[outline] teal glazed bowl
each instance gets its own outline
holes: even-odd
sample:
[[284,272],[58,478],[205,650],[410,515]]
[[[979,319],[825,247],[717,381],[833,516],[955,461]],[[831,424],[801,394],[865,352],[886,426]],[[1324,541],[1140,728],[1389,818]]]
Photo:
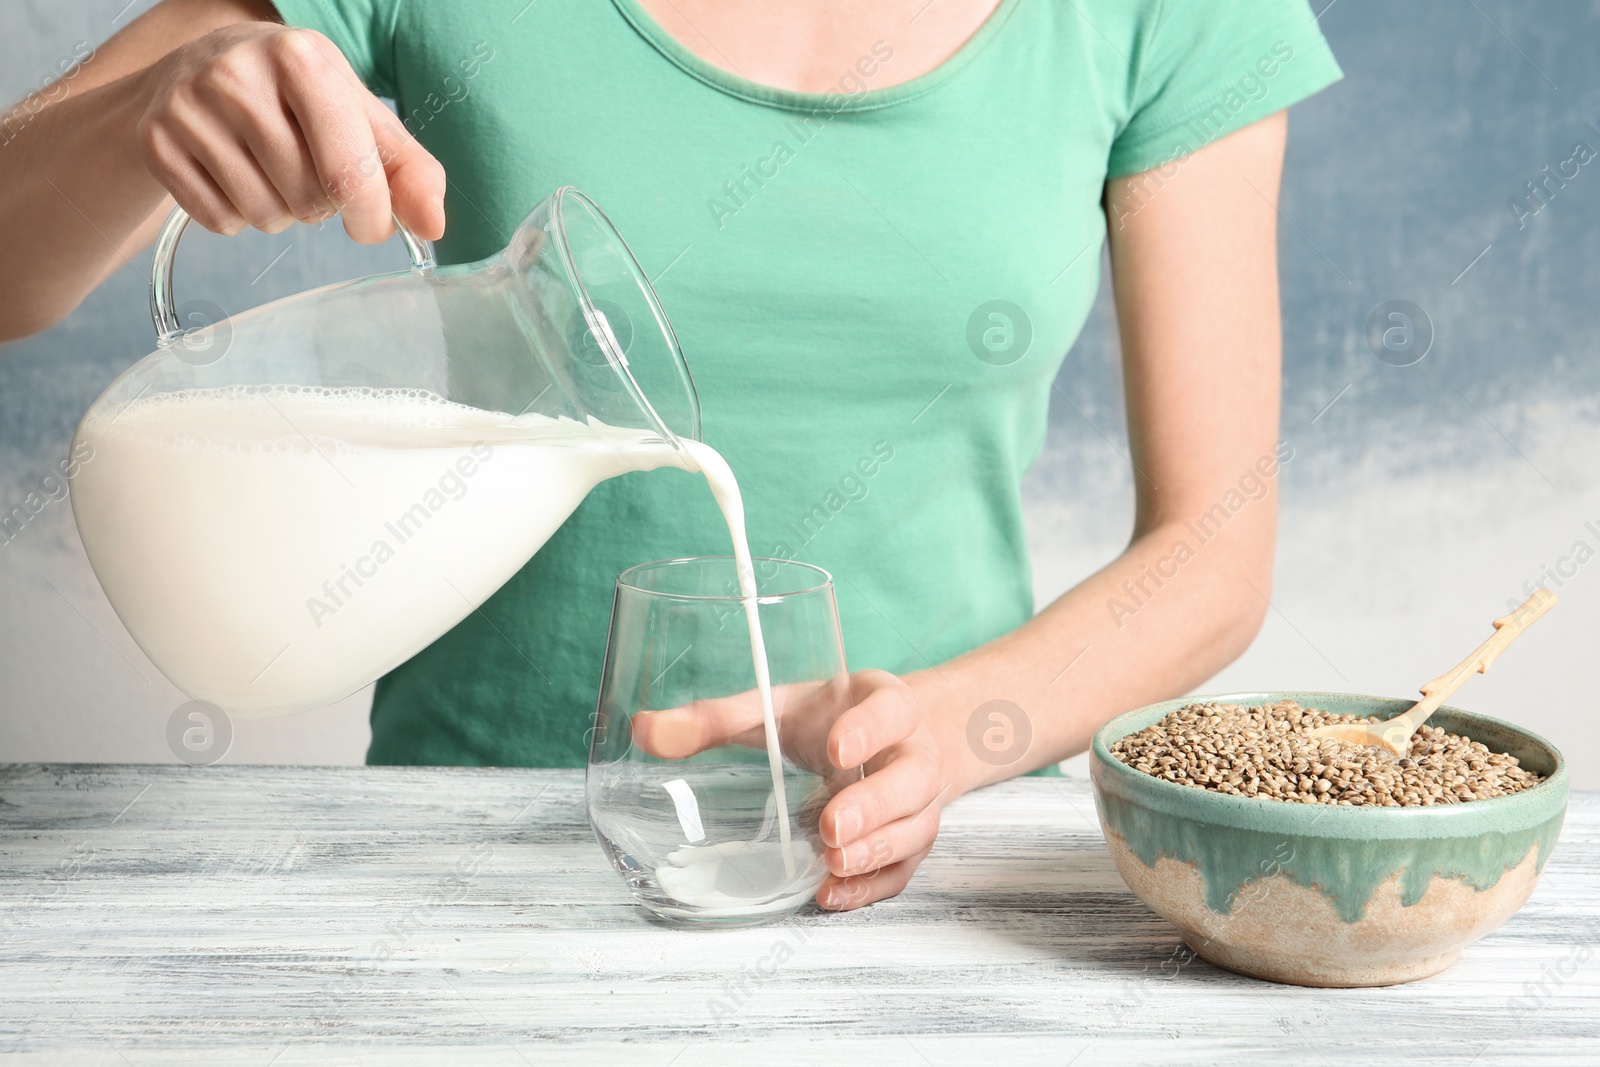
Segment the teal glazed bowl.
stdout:
[[1535,734],[1499,720],[1449,707],[1440,708],[1429,722],[1516,757],[1523,767],[1547,776],[1537,787],[1509,796],[1427,807],[1338,807],[1229,795],[1177,784],[1136,771],[1111,755],[1110,745],[1189,703],[1212,702],[1251,706],[1288,700],[1330,712],[1387,718],[1407,710],[1414,701],[1332,693],[1271,692],[1177,699],[1123,714],[1099,729],[1092,742],[1092,779],[1101,825],[1117,868],[1131,890],[1155,912],[1179,927],[1193,952],[1222,968],[1275,982],[1324,987],[1387,985],[1425,978],[1450,967],[1465,946],[1502,924],[1528,899],[1559,835],[1568,800],[1568,772],[1559,750]]

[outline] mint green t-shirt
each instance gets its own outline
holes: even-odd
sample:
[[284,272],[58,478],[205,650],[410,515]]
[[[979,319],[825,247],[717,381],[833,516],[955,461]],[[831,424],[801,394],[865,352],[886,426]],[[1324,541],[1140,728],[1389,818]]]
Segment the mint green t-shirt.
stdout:
[[[1101,201],[1107,178],[1155,169],[1307,96],[1340,75],[1304,0],[1005,0],[957,54],[931,73],[882,89],[901,62],[888,29],[821,95],[762,87],[694,57],[632,0],[474,0],[276,0],[285,21],[327,34],[448,171],[447,234],[437,247],[442,261],[472,261],[499,250],[527,211],[560,185],[576,185],[604,208],[653,279],[703,401],[704,438],[728,459],[743,487],[753,552],[816,563],[834,574],[849,666],[906,673],[937,664],[1016,628],[1034,611],[1018,482],[1043,445],[1051,384],[1093,301],[1107,223]],[[476,613],[378,683],[370,762],[581,766],[600,679],[614,578],[643,560],[729,552],[727,534],[703,481],[679,470],[624,475],[600,485],[534,559]]]

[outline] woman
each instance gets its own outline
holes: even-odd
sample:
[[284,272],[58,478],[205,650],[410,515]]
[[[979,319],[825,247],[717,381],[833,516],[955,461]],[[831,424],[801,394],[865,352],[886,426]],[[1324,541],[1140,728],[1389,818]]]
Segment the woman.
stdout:
[[[356,241],[384,240],[393,213],[457,262],[498,250],[526,210],[558,185],[575,183],[604,205],[656,282],[697,378],[709,441],[730,459],[745,491],[754,551],[815,561],[837,575],[854,704],[829,735],[829,758],[870,774],[835,798],[822,817],[830,876],[817,894],[824,907],[855,907],[899,892],[933,844],[942,806],[963,792],[1079,753],[1110,715],[1196,686],[1248,646],[1265,612],[1274,539],[1279,355],[1275,236],[1286,107],[1339,77],[1304,0],[893,0],[871,5],[799,0],[783,9],[703,0],[520,0],[464,5],[367,0],[165,0],[40,98],[0,159],[0,222],[11,248],[0,269],[0,338],[45,329],[148,242],[174,199],[212,231],[279,230],[337,212]],[[726,551],[725,534],[704,488],[662,473],[604,483],[525,569],[475,615],[379,683],[372,714],[372,762],[579,765],[604,641],[610,583],[621,568],[650,558]],[[1125,552],[1037,614],[1033,614],[1018,481],[1042,443],[1052,380],[1094,297],[1101,239],[1108,239],[1121,333],[1138,516]],[[685,713],[653,722],[655,747],[688,752],[716,740],[714,727]],[[396,98],[400,122],[373,95]]]

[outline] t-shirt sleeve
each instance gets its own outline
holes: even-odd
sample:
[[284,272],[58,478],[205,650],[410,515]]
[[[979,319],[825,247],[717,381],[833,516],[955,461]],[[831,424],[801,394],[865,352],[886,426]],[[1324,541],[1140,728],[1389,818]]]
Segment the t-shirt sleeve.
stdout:
[[402,0],[272,0],[285,24],[318,31],[331,40],[345,56],[358,76],[376,94],[393,98],[395,94],[394,47],[395,28]]
[[1306,0],[1167,0],[1156,9],[1152,25],[1133,58],[1134,73],[1128,118],[1114,139],[1108,161],[1108,177],[1138,173],[1166,163],[1304,99],[1343,76]]

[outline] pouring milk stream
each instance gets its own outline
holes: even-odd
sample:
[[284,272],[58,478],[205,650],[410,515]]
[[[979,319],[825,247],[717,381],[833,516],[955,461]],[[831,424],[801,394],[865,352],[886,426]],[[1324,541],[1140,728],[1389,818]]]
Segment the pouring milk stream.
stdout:
[[[532,557],[598,482],[623,473],[672,466],[704,473],[730,531],[760,700],[784,869],[791,883],[796,871],[775,713],[739,487],[724,459],[698,438],[698,404],[675,340],[641,270],[597,206],[565,188],[535,208],[505,251],[478,263],[434,269],[428,247],[405,234],[416,270],[326,287],[245,312],[207,330],[226,329],[219,359],[203,364],[187,360],[171,309],[171,261],[185,220],[177,211],[157,243],[152,305],[164,346],[122,375],[84,416],[74,443],[94,449],[73,485],[73,509],[87,554],[114,608],[150,659],[189,695],[237,714],[283,713],[323,706],[352,693],[410,657],[473,611]],[[631,299],[641,328],[629,350],[612,329]],[[568,326],[584,327],[605,358],[580,350]],[[611,313],[597,312],[590,295],[598,286],[608,295]],[[670,427],[651,401],[674,413]]]

